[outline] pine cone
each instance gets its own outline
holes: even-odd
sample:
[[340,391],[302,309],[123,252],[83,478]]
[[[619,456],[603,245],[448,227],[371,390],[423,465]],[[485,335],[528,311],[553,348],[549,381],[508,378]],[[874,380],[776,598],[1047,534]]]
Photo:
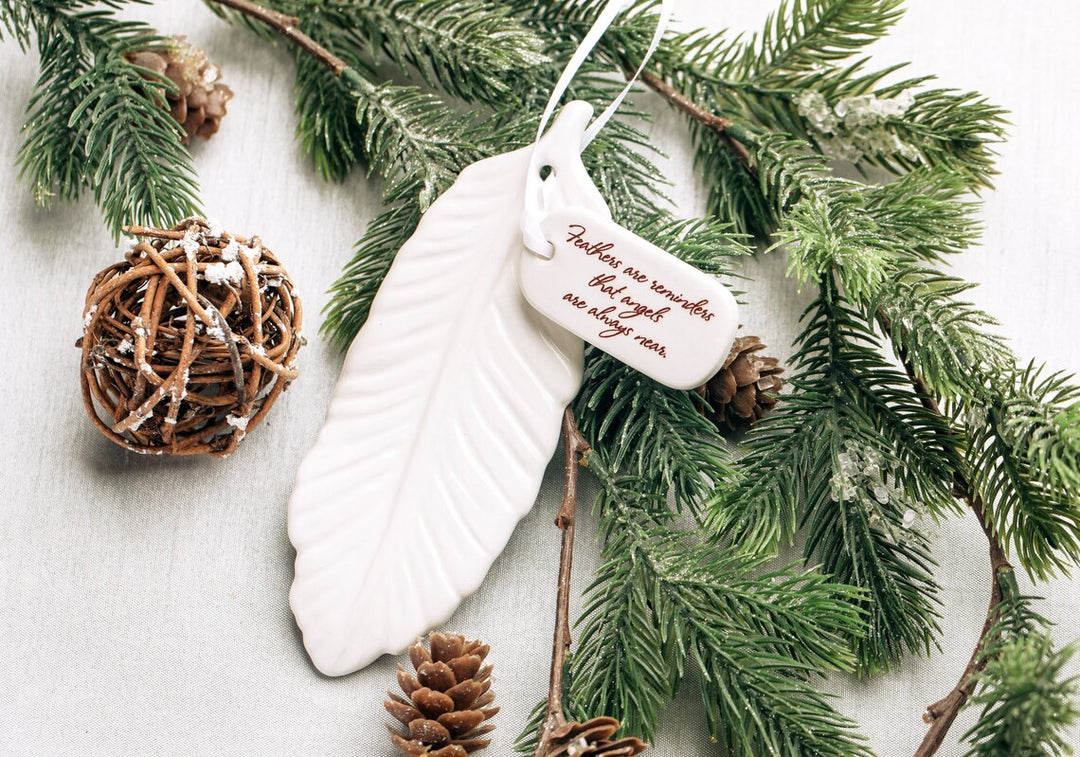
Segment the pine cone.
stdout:
[[431,633],[429,652],[418,639],[408,652],[417,675],[412,675],[399,666],[398,682],[408,699],[390,692],[384,706],[391,715],[407,727],[407,734],[401,734],[394,725],[389,725],[392,741],[406,757],[463,757],[488,745],[491,741],[482,737],[494,729],[494,725],[481,725],[499,711],[497,707],[489,707],[495,696],[490,690],[492,666],[482,664],[490,649],[479,641],[468,642],[459,634]]
[[188,43],[183,37],[178,37],[171,46],[150,50],[141,50],[128,55],[127,59],[133,64],[153,71],[164,76],[177,86],[178,92],[168,92],[166,96],[171,115],[183,128],[186,135],[182,141],[186,145],[194,135],[207,140],[218,131],[221,119],[226,115],[226,103],[234,94],[229,87],[219,82],[221,75],[220,69],[208,61],[205,52]]
[[766,347],[757,336],[737,337],[721,370],[703,386],[697,390],[712,408],[711,418],[718,426],[722,424],[733,430],[744,430],[750,427],[776,405],[778,394],[783,385],[780,374],[784,372],[777,359],[752,354]]
[[624,737],[613,741],[609,740],[620,727],[619,721],[610,717],[595,717],[583,723],[571,722],[560,727],[552,733],[546,757],[631,757],[645,751],[648,746],[635,737]]

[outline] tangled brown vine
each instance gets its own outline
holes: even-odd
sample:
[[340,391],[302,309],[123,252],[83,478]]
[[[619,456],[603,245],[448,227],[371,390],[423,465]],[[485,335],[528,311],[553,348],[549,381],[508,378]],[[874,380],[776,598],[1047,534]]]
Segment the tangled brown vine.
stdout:
[[256,237],[250,240],[213,229],[202,219],[189,219],[168,230],[126,226],[128,233],[151,240],[138,242],[124,259],[97,274],[86,297],[84,334],[77,344],[82,350],[82,393],[87,412],[101,432],[117,444],[139,453],[227,456],[263,418],[297,372],[294,361],[301,344],[302,307],[288,275],[275,256]]

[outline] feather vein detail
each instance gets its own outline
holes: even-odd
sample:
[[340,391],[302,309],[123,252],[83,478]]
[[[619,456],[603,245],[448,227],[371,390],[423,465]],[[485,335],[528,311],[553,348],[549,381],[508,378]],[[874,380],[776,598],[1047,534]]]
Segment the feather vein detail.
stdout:
[[[523,300],[518,283],[519,260],[524,251],[519,223],[530,150],[522,149],[470,165],[425,214],[412,238],[401,248],[347,357],[320,436],[300,466],[288,510],[289,536],[298,553],[290,602],[313,664],[326,675],[343,675],[362,668],[384,653],[396,653],[429,628],[446,620],[466,595],[476,590],[518,522],[530,510],[558,438],[562,412],[582,383],[582,342],[538,314]],[[592,110],[587,105],[572,102],[540,142],[577,146]],[[578,184],[569,196],[600,213],[607,210],[572,149],[559,151],[577,163],[564,172]]]

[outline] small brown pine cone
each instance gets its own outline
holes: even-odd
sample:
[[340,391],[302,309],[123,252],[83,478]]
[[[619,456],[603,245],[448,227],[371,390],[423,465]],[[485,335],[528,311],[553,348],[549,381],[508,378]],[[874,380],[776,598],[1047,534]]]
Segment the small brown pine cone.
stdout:
[[610,740],[620,726],[619,720],[609,717],[595,717],[583,723],[573,722],[567,723],[552,732],[548,750],[545,757],[631,757],[645,751],[648,746],[635,737],[625,737],[614,740]]
[[170,80],[179,91],[166,93],[167,104],[172,116],[185,130],[183,141],[186,145],[194,135],[207,140],[218,131],[221,119],[226,115],[226,103],[233,95],[232,89],[219,82],[222,73],[219,68],[208,61],[205,52],[188,43],[183,37],[177,37],[169,47],[143,50],[129,54],[126,58],[134,65],[148,69]]
[[463,757],[487,746],[491,740],[482,737],[494,729],[493,725],[483,723],[498,712],[499,708],[490,706],[495,696],[490,690],[492,666],[482,664],[490,649],[479,641],[468,642],[460,634],[432,633],[429,638],[430,652],[419,640],[408,650],[416,675],[399,666],[397,679],[406,697],[390,692],[384,706],[389,713],[406,727],[406,732],[400,732],[396,726],[389,724],[392,740],[402,754],[408,757]]
[[774,407],[783,384],[780,374],[784,371],[777,359],[753,354],[766,347],[756,335],[736,338],[731,350],[720,371],[703,386],[698,389],[699,394],[708,402],[712,410],[706,413],[716,424],[736,431],[747,429]]

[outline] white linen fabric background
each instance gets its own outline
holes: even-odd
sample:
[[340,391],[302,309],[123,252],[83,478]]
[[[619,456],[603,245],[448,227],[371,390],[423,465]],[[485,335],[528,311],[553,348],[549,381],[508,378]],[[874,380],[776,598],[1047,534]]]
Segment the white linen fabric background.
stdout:
[[[219,136],[193,147],[208,213],[239,234],[259,233],[288,266],[304,297],[310,343],[301,354],[301,377],[231,459],[143,459],[111,445],[83,417],[77,374],[82,301],[94,273],[120,257],[90,200],[38,212],[13,166],[23,108],[37,74],[36,60],[8,40],[0,47],[0,314],[3,514],[0,521],[0,752],[12,755],[390,755],[381,702],[398,660],[386,656],[360,673],[338,679],[323,678],[308,662],[286,602],[294,555],[286,537],[285,504],[296,466],[319,428],[342,357],[315,336],[328,289],[379,204],[379,187],[358,172],[342,186],[320,181],[293,139],[291,56],[217,20],[197,0],[172,0],[134,11],[166,33],[184,33],[219,63],[236,94]],[[1011,140],[1001,147],[999,188],[985,194],[985,243],[956,261],[958,273],[983,284],[970,297],[997,317],[1019,355],[1073,371],[1079,370],[1080,266],[1073,227],[1080,195],[1080,158],[1073,132],[1080,119],[1080,92],[1073,69],[1080,6],[1068,0],[1026,5],[1000,0],[917,1],[891,37],[874,46],[875,66],[910,59],[912,74],[935,73],[946,86],[979,90],[1012,112]],[[560,471],[553,463],[534,509],[478,591],[445,626],[491,642],[500,715],[491,755],[507,756],[528,712],[546,691],[558,542],[551,520],[559,502]],[[985,540],[970,517],[933,526],[943,603],[942,650],[871,682],[840,676],[827,683],[882,757],[910,755],[923,734],[922,709],[953,686],[969,655],[985,612],[988,578]],[[778,257],[746,264],[754,279],[741,320],[780,356],[786,355],[806,296],[795,296]],[[704,201],[683,122],[652,95],[637,95],[657,116],[650,130],[662,151],[679,214],[700,214]],[[667,711],[653,755],[667,757],[717,754],[704,728],[693,685]],[[751,30],[758,27],[775,2],[709,3],[683,0],[682,25]],[[1080,636],[1080,582],[1061,578],[1038,588],[1061,644]],[[575,584],[582,589],[597,559],[594,522],[585,516],[580,531]],[[961,754],[954,742],[971,722],[970,714],[958,720],[942,755]]]

